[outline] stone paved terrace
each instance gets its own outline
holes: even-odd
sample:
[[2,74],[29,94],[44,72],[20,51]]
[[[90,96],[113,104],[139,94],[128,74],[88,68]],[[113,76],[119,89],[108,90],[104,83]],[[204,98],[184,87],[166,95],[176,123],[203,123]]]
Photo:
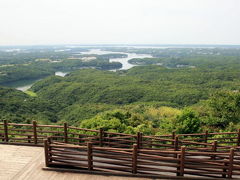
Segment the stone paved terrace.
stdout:
[[44,167],[44,151],[42,147],[21,146],[13,145],[0,145],[0,180],[58,180],[148,180],[145,178],[138,178],[124,177],[110,176],[94,175],[75,173],[60,172],[50,171],[45,171],[41,169]]

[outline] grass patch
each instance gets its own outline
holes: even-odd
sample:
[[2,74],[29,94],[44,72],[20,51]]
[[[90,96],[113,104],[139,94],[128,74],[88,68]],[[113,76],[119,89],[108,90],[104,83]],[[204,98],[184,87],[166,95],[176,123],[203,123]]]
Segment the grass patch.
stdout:
[[27,90],[27,91],[24,92],[30,96],[35,97],[38,95],[35,93],[35,92]]

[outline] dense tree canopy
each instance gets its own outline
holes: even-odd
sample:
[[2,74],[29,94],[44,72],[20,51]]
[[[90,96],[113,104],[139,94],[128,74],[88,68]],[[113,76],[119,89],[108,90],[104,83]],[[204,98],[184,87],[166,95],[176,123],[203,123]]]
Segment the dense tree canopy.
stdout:
[[[20,53],[16,55],[5,52],[0,52],[0,85],[18,80],[44,79],[35,83],[31,89],[25,93],[14,89],[0,86],[0,119],[6,119],[16,122],[30,122],[35,119],[40,123],[47,123],[52,124],[66,122],[80,127],[97,129],[101,128],[114,132],[135,133],[139,131],[149,134],[165,134],[174,131],[178,133],[193,133],[205,130],[214,131],[233,131],[240,126],[240,94],[239,90],[240,84],[240,50],[234,49],[168,49],[164,50],[146,49],[135,49],[121,48],[121,52],[147,53],[153,55],[153,58],[133,59],[129,62],[142,65],[126,70],[111,72],[102,69],[114,69],[122,66],[118,63],[109,63],[109,58],[118,57],[127,57],[123,54],[94,55],[95,59],[88,61],[88,57],[92,58],[93,54],[84,55],[87,60],[79,60],[83,55],[77,54],[84,49],[73,50],[58,53],[54,51],[43,50],[43,53],[36,50],[24,54]],[[54,76],[55,71],[73,71],[64,77]],[[120,48],[110,49],[119,53]]]

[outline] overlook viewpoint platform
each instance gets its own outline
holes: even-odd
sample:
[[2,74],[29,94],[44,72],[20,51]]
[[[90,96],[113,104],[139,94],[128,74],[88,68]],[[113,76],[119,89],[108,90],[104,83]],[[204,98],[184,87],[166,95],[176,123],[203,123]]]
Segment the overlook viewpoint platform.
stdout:
[[45,164],[44,159],[44,151],[43,147],[24,146],[0,144],[0,179],[3,180],[41,180],[45,179],[52,180],[106,180],[119,180],[123,179],[126,180],[133,180],[142,179],[144,178],[122,177],[112,176],[92,175],[80,173],[61,172],[53,171],[48,171],[42,170]]
[[105,131],[102,129],[96,130],[90,129],[86,129],[70,126],[65,122],[63,126],[59,125],[45,125],[39,124],[35,121],[31,124],[24,124],[8,123],[5,119],[0,125],[0,179],[6,180],[31,179],[65,179],[69,180],[74,179],[94,179],[98,180],[107,179],[157,179],[227,179],[240,179],[240,129],[235,132],[207,132],[192,134],[177,134],[173,131],[172,134],[156,136],[147,136],[140,132],[133,134],[116,133]]

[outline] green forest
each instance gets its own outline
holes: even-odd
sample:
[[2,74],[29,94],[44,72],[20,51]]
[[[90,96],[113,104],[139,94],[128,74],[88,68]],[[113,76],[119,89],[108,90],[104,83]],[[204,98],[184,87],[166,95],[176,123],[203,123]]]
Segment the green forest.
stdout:
[[[95,129],[102,128],[107,131],[129,133],[133,134],[139,132],[158,135],[170,133],[174,130],[178,133],[195,133],[207,130],[211,132],[220,131],[232,131],[240,128],[240,94],[239,90],[240,84],[240,49],[200,49],[176,49],[157,50],[153,49],[133,49],[105,48],[109,50],[119,52],[152,54],[153,58],[131,59],[129,63],[139,65],[127,70],[109,71],[107,70],[121,67],[121,63],[109,63],[109,58],[125,57],[125,54],[118,54],[98,55],[95,60],[87,62],[76,60],[66,60],[71,54],[60,53],[58,57],[56,52],[50,54],[60,63],[47,63],[43,61],[27,60],[27,58],[17,65],[15,60],[10,62],[15,66],[0,66],[0,82],[4,82],[0,88],[0,120],[6,119],[12,122],[30,123],[33,119],[43,124],[60,124],[64,122],[80,127]],[[28,91],[24,92],[5,86],[6,83],[21,78],[25,80],[29,78],[44,78],[35,83]],[[64,77],[54,76],[55,70],[71,70],[69,74]],[[93,69],[78,69],[85,66],[90,67],[100,67]],[[50,58],[45,53],[46,57],[39,58]],[[31,63],[27,66],[23,64]]]
[[[109,58],[125,57],[125,54],[116,54],[94,55],[80,55],[75,52],[76,50],[68,52],[56,52],[52,50],[47,49],[45,50],[40,50],[36,52],[36,50],[28,52],[18,53],[17,54],[9,52],[4,52],[0,51],[0,85],[8,86],[9,84],[18,82],[19,81],[35,80],[44,78],[48,76],[53,75],[57,71],[73,71],[77,69],[86,68],[92,68],[104,70],[108,70],[121,68],[123,64],[116,62],[109,62]],[[85,60],[81,58],[92,57],[92,56],[96,59]],[[80,51],[82,49],[77,49]]]

